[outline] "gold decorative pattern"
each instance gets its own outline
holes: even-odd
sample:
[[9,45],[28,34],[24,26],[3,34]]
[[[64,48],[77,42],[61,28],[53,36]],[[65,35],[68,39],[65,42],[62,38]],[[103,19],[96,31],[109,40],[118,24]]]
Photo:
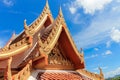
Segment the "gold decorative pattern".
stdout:
[[[26,20],[24,20],[24,31],[15,39],[15,43],[13,40],[13,43],[9,44],[9,46],[5,46],[4,48],[0,49],[0,60],[4,61],[5,60],[9,59],[8,62],[7,69],[6,67],[7,76],[5,73],[5,80],[27,80],[27,79],[30,75],[32,67],[32,63],[35,63],[37,66],[35,68],[47,69],[68,70],[74,70],[75,72],[77,72],[85,76],[80,77],[80,80],[85,79],[82,77],[88,77],[88,80],[90,77],[90,80],[104,80],[104,76],[100,67],[100,74],[95,74],[83,69],[85,67],[79,68],[82,66],[84,66],[84,54],[78,51],[72,38],[66,24],[63,15],[62,10],[60,7],[59,14],[54,22],[53,22],[48,3],[48,1],[46,1],[46,5],[43,10],[41,14],[31,25],[27,25]],[[17,57],[14,55],[17,55],[21,53],[28,54],[26,55],[20,55],[20,59],[21,57],[25,58],[21,60],[20,65],[15,68],[17,69],[21,69],[22,67],[22,70],[18,71],[16,74],[12,75],[11,74],[11,67],[12,57]],[[69,42],[65,41],[66,43],[65,45],[67,44],[71,47],[67,47],[61,44],[58,42],[62,42],[60,38],[66,37],[65,40],[69,40]],[[44,36],[42,34],[41,28],[49,28],[49,26],[51,26],[53,27],[50,27],[50,31],[44,31],[46,32]],[[79,69],[77,70],[75,71],[75,69]],[[22,38],[19,37],[23,36],[22,37]],[[66,51],[69,50],[71,51]],[[73,58],[75,57],[76,59]],[[20,61],[19,59],[18,62]],[[70,52],[70,56],[69,54]],[[73,63],[74,61],[74,65]],[[42,67],[41,65],[42,63]],[[65,77],[64,79],[66,79]],[[76,79],[78,79],[77,77]],[[65,33],[65,36],[64,35]],[[64,48],[66,49],[63,49]]]
[[[32,35],[33,35],[43,26],[39,26],[44,23],[41,22],[43,22],[47,19],[47,16],[50,16],[53,21],[53,18],[49,8],[48,1],[46,1],[46,4],[40,16],[30,25],[29,26],[29,30]],[[44,20],[44,21],[43,21],[43,20]]]
[[64,57],[58,48],[58,45],[56,45],[48,56],[49,64],[52,65],[58,64],[59,65],[73,65],[71,61],[65,56]]
[[27,80],[31,73],[32,64],[32,60],[30,60],[25,67],[16,74],[12,76],[12,80]]
[[12,80],[12,79],[11,66],[12,58],[11,56],[8,60],[7,66],[4,77],[4,80]]
[[13,44],[8,47],[6,47],[2,49],[1,48],[0,56],[0,60],[3,59],[5,59],[17,54],[23,51],[24,51],[32,46],[32,37],[27,37],[21,40],[16,43]]

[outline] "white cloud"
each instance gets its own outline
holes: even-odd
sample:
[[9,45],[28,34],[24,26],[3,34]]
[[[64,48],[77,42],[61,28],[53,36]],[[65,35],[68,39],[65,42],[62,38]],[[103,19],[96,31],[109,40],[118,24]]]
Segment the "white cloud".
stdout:
[[3,0],[4,5],[5,5],[9,7],[9,6],[13,6],[14,4],[12,0]]
[[[111,36],[113,40],[119,42],[120,40],[120,35],[117,34],[120,34],[120,18],[119,13],[120,15],[120,9],[116,9],[118,10],[115,12],[110,9],[113,7],[115,6],[113,5],[118,6],[114,4],[117,4],[115,3],[111,3],[113,4],[109,6],[108,9],[103,11],[104,12],[99,13],[94,17],[93,18],[90,24],[81,31],[77,33],[74,37],[74,39],[79,49],[80,47],[84,48],[87,48],[91,46],[97,45],[102,43],[106,44],[106,42],[110,40],[110,36],[112,32],[112,36]],[[113,27],[116,27],[116,29],[114,29],[111,33],[111,31]],[[118,7],[120,5],[119,3]]]
[[117,2],[120,2],[120,0],[117,0]]
[[74,7],[70,7],[69,9],[72,14],[76,13],[76,8]]
[[81,15],[79,13],[75,13],[77,14],[75,15],[73,21],[75,24],[78,24],[85,23],[80,20]]
[[98,48],[94,48],[95,52],[96,51],[100,50]]
[[106,52],[102,54],[104,56],[113,54],[112,53],[112,51],[111,50],[107,50]]
[[93,54],[93,55],[85,57],[85,59],[87,59],[94,58],[98,56],[98,54]]
[[99,67],[92,69],[95,71],[100,70],[97,68]]
[[113,0],[89,0],[91,1],[87,0],[75,0],[74,3],[73,1],[69,7],[70,12],[73,14],[80,8],[83,8],[85,13],[94,14],[95,12],[95,11],[104,9],[104,5],[105,6],[111,2]]
[[111,32],[111,39],[116,42],[119,43],[120,41],[120,30],[118,29],[113,28]]
[[120,67],[116,68],[118,69],[105,73],[105,78],[111,77],[115,77],[113,76],[120,74]]
[[105,52],[105,55],[109,55],[112,54],[112,51],[108,50]]
[[120,6],[116,6],[112,8],[112,11],[117,11],[120,7]]

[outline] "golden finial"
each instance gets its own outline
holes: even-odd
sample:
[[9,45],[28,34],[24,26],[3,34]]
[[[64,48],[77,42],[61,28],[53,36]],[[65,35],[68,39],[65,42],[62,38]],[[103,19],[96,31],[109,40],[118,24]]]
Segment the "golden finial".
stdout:
[[63,25],[65,22],[64,17],[62,11],[62,7],[60,5],[59,11],[58,20],[59,18],[62,22]]
[[46,7],[48,8],[49,7],[48,0],[46,0]]
[[83,48],[80,48],[80,52],[83,56],[84,54]]
[[28,28],[27,24],[26,23],[26,18],[24,21],[24,29],[27,30]]
[[59,14],[62,18],[63,16],[62,9],[60,5]]
[[104,76],[101,68],[99,67],[100,72],[100,76]]
[[24,25],[28,25],[26,23],[26,18],[24,21]]
[[46,4],[44,8],[43,12],[48,13],[49,11],[49,7],[48,0],[46,0]]
[[80,50],[81,54],[83,51],[83,49],[81,47]]
[[28,37],[29,34],[29,28],[26,23],[26,18],[24,21],[24,25],[25,33]]
[[15,37],[16,35],[15,31],[13,31],[12,36]]
[[16,36],[16,35],[15,31],[13,31],[11,39],[13,40]]

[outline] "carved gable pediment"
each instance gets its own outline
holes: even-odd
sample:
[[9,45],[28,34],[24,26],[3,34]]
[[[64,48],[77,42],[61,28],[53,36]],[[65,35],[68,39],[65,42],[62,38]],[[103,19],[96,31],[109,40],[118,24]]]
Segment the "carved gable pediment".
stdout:
[[73,67],[73,63],[69,60],[65,54],[62,52],[65,52],[60,50],[58,45],[60,44],[57,43],[51,52],[48,56],[48,61],[49,65],[57,65],[64,66]]

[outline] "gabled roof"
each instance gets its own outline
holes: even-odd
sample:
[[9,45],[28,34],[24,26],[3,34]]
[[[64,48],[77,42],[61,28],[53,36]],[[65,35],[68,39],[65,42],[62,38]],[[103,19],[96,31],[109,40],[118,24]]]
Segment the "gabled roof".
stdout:
[[[61,22],[63,29],[63,38],[61,37],[61,41],[64,42],[64,44],[65,44],[64,40],[65,41],[65,38],[66,38],[66,45],[64,47],[65,49],[67,49],[67,54],[72,60],[75,63],[76,66],[75,66],[76,68],[84,68],[85,66],[84,66],[84,57],[83,54],[79,53],[79,51],[77,50],[76,46],[71,36],[67,26],[65,20],[64,20],[64,16],[63,16],[62,9],[60,7],[59,16],[58,17],[60,17],[60,22]],[[66,46],[67,45],[67,46]]]
[[72,59],[76,66],[74,67],[79,68],[84,68],[85,67],[84,62],[84,57],[82,52],[82,54],[78,51],[76,46],[71,36],[65,21],[64,18],[61,7],[60,9],[58,18],[59,16],[60,18],[60,19],[63,29],[64,33],[63,34],[64,36],[62,40],[64,43],[64,41],[66,37],[66,41],[67,47],[66,45],[63,47],[67,49],[67,55]]
[[[84,68],[85,67],[84,64],[84,59],[83,54],[79,53],[76,47],[75,46],[74,41],[73,43],[72,37],[71,37],[66,24],[63,16],[61,8],[60,7],[59,13],[57,17],[54,22],[50,25],[52,28],[50,33],[44,43],[40,40],[42,39],[39,39],[39,42],[38,42],[41,47],[40,46],[40,51],[41,53],[50,54],[50,53],[55,46],[57,42],[59,42],[61,46],[64,50],[66,52],[66,56],[68,56],[71,61],[75,64],[75,68],[78,69]],[[42,57],[37,57],[39,58],[35,59],[36,60]],[[48,32],[46,31],[44,34],[45,34]]]
[[[12,57],[16,56],[14,55],[23,54],[18,56],[22,56],[18,62],[18,64],[14,65],[14,68],[17,67],[28,54],[26,53],[29,53],[32,48],[33,50],[34,45],[35,47],[35,42],[32,37],[35,35],[36,35],[37,31],[39,31],[43,25],[48,19],[52,22],[53,22],[53,18],[49,8],[48,2],[46,2],[46,4],[40,16],[34,21],[29,25],[28,26],[25,21],[24,24],[25,24],[24,27],[25,29],[13,40],[12,41],[8,46],[9,47],[5,47],[0,50],[0,60],[4,60],[8,58],[9,57],[14,56]],[[31,37],[32,41],[29,45],[28,42],[29,44],[28,38],[29,37]],[[24,41],[26,45],[23,44]],[[19,45],[18,47],[15,45]],[[13,57],[13,61],[14,63],[14,59]],[[28,27],[27,29],[25,28]],[[25,33],[27,32],[28,34]],[[26,40],[28,41],[25,41]],[[24,45],[21,45],[22,44]]]
[[[11,51],[12,50],[7,50],[8,53],[0,52],[4,54],[0,54],[0,56],[2,56],[0,59],[7,59],[5,58],[2,57],[9,57],[16,55],[21,52],[25,51],[24,53],[21,53],[24,54],[24,58],[23,55],[22,56],[23,58],[21,59],[25,60],[31,51],[36,45],[36,40],[34,39],[36,35],[36,34],[42,27],[42,26],[45,22],[49,18],[52,24],[51,23],[52,29],[52,30],[46,41],[44,45],[44,49],[41,51],[44,51],[44,53],[49,54],[54,47],[58,40],[58,38],[61,43],[62,43],[63,40],[65,43],[65,39],[67,42],[65,44],[70,46],[68,47],[67,47],[63,45],[62,46],[66,52],[66,55],[75,63],[75,67],[78,68],[84,68],[84,61],[83,54],[79,53],[72,39],[72,37],[71,37],[68,29],[63,16],[62,10],[60,7],[59,13],[55,21],[53,23],[53,19],[51,14],[50,11],[48,3],[48,1],[47,1],[42,13],[41,14],[33,23],[28,26],[26,23],[26,21],[24,21],[24,26],[25,30],[19,35],[14,39],[10,45],[11,47],[12,45],[14,48],[12,53]],[[19,48],[13,46],[16,46],[14,44],[21,40],[22,42],[22,39],[26,38],[28,36],[32,36],[33,38],[33,42],[30,44],[32,44],[31,49],[30,47],[26,48],[27,49],[26,52],[23,48]],[[20,60],[18,64],[21,64],[19,63],[23,61],[21,60]],[[50,40],[52,36],[52,38],[54,39]],[[64,38],[64,39],[61,38],[65,37]],[[39,44],[42,45],[44,44]],[[29,50],[28,48],[30,48]],[[10,51],[11,53],[9,53]]]
[[55,80],[93,80],[83,75],[78,73],[79,72],[73,71],[65,71],[59,70],[55,70],[49,71],[51,70],[45,70],[47,71],[43,71],[39,72],[36,78],[38,79],[36,80],[48,80],[46,79]]
[[[34,35],[37,31],[37,30],[41,28],[43,24],[47,19],[48,17],[52,23],[54,19],[53,19],[49,6],[48,1],[46,0],[46,4],[43,10],[39,16],[37,17],[39,18],[37,18],[29,25],[28,26],[25,20],[24,22],[28,28],[29,29],[29,33],[32,35]],[[25,32],[25,30],[24,30],[11,42],[14,43],[19,40],[16,39],[19,39],[24,38]],[[25,24],[24,27],[25,29]]]
[[[38,60],[40,63],[39,59],[44,58],[46,62],[47,60],[48,62],[48,56],[51,52],[57,43],[59,43],[59,47],[61,47],[65,54],[74,65],[74,69],[78,72],[92,79],[99,80],[105,80],[102,78],[104,78],[101,68],[100,71],[100,75],[97,75],[89,72],[83,69],[85,68],[84,57],[83,53],[80,53],[77,49],[73,40],[70,34],[65,21],[63,15],[61,7],[60,8],[59,13],[54,22],[53,19],[53,18],[50,12],[49,5],[48,6],[48,1],[46,1],[46,5],[43,10],[43,11],[39,17],[29,25],[26,24],[26,19],[24,22],[24,30],[13,40],[14,39],[10,39],[10,40],[6,46],[4,48],[0,49],[0,69],[5,68],[6,68],[7,64],[7,59],[11,57],[13,58],[11,68],[17,68],[21,66],[20,64],[25,62],[24,61],[28,58],[29,58],[30,54],[32,54],[32,52],[37,46],[39,52],[37,57],[33,58],[33,62]],[[42,40],[44,36],[46,36],[46,40],[44,41],[42,41]],[[42,33],[43,28],[45,28],[44,31]],[[40,36],[37,35],[41,34],[40,35]],[[47,37],[46,35],[47,33]],[[46,64],[48,64],[47,62]],[[44,64],[43,65],[44,67]]]

